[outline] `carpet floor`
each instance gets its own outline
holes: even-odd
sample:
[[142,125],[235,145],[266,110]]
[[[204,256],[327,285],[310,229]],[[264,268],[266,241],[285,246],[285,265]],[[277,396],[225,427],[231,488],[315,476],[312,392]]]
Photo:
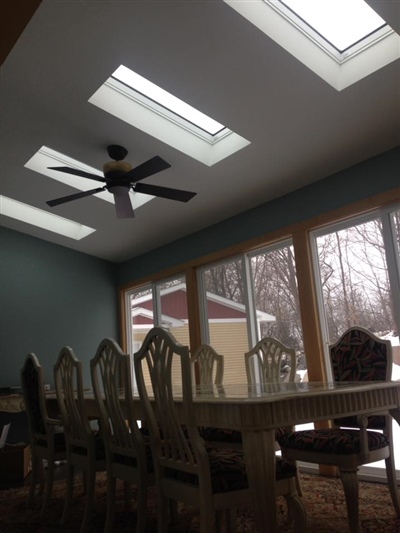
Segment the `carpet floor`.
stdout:
[[[65,526],[60,526],[59,521],[62,513],[64,501],[65,480],[55,481],[52,500],[43,518],[39,516],[40,512],[41,498],[37,496],[34,507],[28,509],[25,504],[29,488],[25,486],[0,491],[0,533],[78,533],[83,512],[85,500],[80,479],[77,476],[73,502],[68,522]],[[307,531],[315,533],[344,533],[348,531],[345,500],[340,479],[303,474],[302,479],[305,505],[307,509]],[[361,529],[362,533],[400,533],[400,519],[396,518],[387,487],[383,484],[360,482],[360,503]],[[99,533],[103,531],[106,512],[106,479],[104,473],[97,474],[95,512],[88,533]],[[123,488],[122,483],[117,490],[117,500],[114,524],[114,531],[121,533],[133,533],[136,520],[135,510],[129,512],[124,509]],[[171,526],[170,532],[194,532],[198,530],[198,519],[197,510],[186,506],[179,506],[179,525]],[[255,532],[252,507],[238,509],[237,533],[250,533]],[[148,522],[146,532],[156,533],[155,496],[154,489],[151,489],[148,502]],[[279,533],[292,532],[293,528],[285,523],[286,515],[286,506],[284,498],[277,498]],[[134,497],[134,487],[132,491]]]

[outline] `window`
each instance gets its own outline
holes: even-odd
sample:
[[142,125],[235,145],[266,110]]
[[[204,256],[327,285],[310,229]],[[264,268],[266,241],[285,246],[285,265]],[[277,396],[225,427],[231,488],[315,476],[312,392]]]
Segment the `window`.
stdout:
[[296,272],[293,248],[290,242],[286,241],[258,251],[238,257],[231,261],[208,266],[199,270],[199,281],[202,309],[202,323],[203,341],[211,344],[217,352],[225,356],[224,383],[242,383],[246,381],[244,354],[262,338],[266,336],[275,337],[288,347],[296,350],[298,367],[297,380],[306,379],[306,363],[304,354]]
[[[185,280],[183,276],[155,283],[142,286],[126,293],[125,300],[127,322],[126,327],[129,353],[133,354],[139,349],[149,330],[155,326],[160,326],[169,330],[176,340],[185,346],[189,344],[188,312]],[[173,371],[173,380],[181,381],[179,373]],[[150,378],[145,372],[145,380]]]
[[246,381],[246,375],[244,363],[244,353],[249,349],[248,332],[248,307],[246,303],[244,276],[243,258],[238,258],[228,262],[205,267],[199,271],[199,285],[202,316],[202,341],[209,344],[220,354],[225,358],[223,383],[242,383]]
[[251,285],[253,296],[253,304],[256,311],[262,311],[271,317],[261,322],[257,332],[257,341],[266,336],[270,336],[279,340],[287,347],[295,349],[297,358],[297,377],[299,381],[307,379],[306,362],[303,344],[303,337],[299,301],[295,260],[293,247],[290,241],[268,247],[250,256],[251,274]]

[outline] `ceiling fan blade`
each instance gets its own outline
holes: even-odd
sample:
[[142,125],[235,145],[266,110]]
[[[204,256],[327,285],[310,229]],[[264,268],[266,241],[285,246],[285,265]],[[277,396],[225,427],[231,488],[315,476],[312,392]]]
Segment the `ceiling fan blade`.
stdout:
[[75,175],[98,181],[104,182],[108,181],[106,179],[100,176],[76,169],[68,167],[48,167],[48,169],[54,170],[66,173],[73,175]]
[[132,183],[134,183],[154,174],[166,169],[170,167],[171,165],[159,156],[155,156],[146,162],[136,167],[125,174],[123,178],[129,178]]
[[95,194],[102,191],[106,190],[106,187],[101,187],[99,188],[90,190],[77,193],[46,202],[50,207],[52,207],[75,200]]
[[134,218],[135,216],[131,203],[131,199],[129,194],[129,190],[127,190],[126,194],[114,194],[115,206],[116,206],[117,218]]
[[158,186],[149,184],[137,183],[134,187],[135,192],[143,193],[159,197],[175,200],[183,202],[187,202],[194,197],[197,193],[176,189]]

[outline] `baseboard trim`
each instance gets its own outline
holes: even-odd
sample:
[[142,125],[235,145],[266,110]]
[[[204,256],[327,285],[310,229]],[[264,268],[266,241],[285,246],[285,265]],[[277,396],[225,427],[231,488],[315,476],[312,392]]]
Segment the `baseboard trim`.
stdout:
[[[358,476],[361,481],[375,482],[387,484],[386,471],[384,468],[373,467],[369,466],[362,466],[359,471]],[[318,465],[311,463],[297,462],[298,467],[301,472],[319,475],[319,470]],[[398,483],[400,483],[400,471],[396,469],[396,478]]]

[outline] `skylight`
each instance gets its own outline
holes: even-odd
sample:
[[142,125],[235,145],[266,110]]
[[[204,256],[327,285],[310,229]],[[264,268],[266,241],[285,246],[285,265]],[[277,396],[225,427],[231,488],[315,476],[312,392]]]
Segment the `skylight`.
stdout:
[[341,53],[369,36],[386,25],[385,21],[363,0],[347,0],[343,1],[333,0],[279,0],[281,4],[285,5],[295,14],[299,17],[331,44]]
[[88,101],[120,119],[205,164],[210,166],[250,144],[247,140],[233,132],[223,125],[131,70],[121,64]]
[[[333,87],[340,91],[394,61],[400,57],[400,37],[362,0],[222,0],[229,6],[272,39]],[[335,7],[336,13],[332,12]]]
[[80,240],[85,237],[96,231],[95,229],[89,227],[37,208],[4,196],[0,196],[0,214],[35,226],[76,240]]
[[[48,167],[61,166],[66,166],[92,173],[104,177],[102,171],[80,162],[43,145],[34,156],[24,165],[25,167],[63,183],[81,191],[86,191],[95,188],[96,183],[91,180],[57,171],[49,169]],[[134,210],[155,198],[150,195],[137,193],[132,191],[130,195],[132,206]],[[95,194],[94,197],[114,204],[114,196],[107,191]],[[46,198],[45,200],[51,200],[54,198]]]
[[124,83],[131,88],[159,105],[203,130],[213,136],[225,129],[223,125],[214,120],[153,83],[147,80],[138,74],[127,68],[122,65],[112,74],[112,77]]

